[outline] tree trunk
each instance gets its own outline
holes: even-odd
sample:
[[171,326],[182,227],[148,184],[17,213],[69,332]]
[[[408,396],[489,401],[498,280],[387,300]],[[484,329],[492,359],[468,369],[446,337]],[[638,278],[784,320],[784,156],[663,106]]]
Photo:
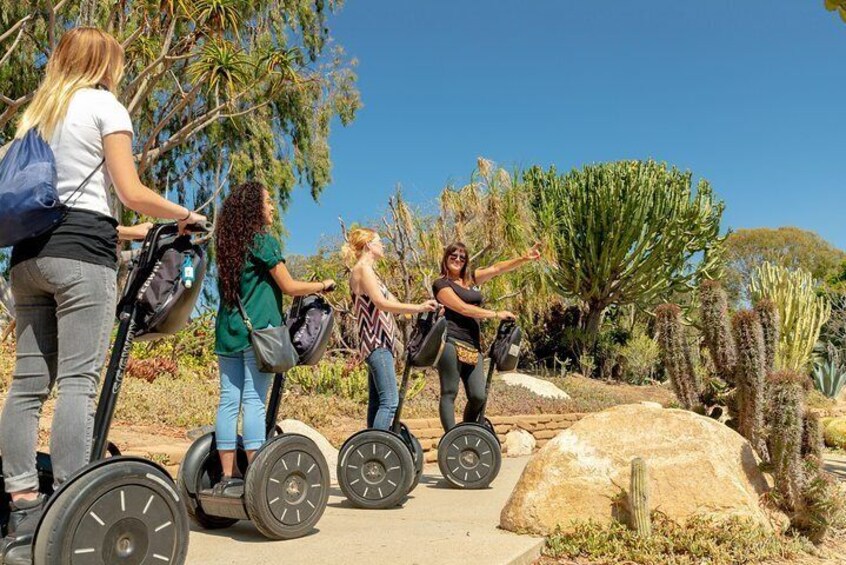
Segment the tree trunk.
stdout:
[[583,318],[583,328],[585,332],[584,352],[593,352],[597,342],[606,307],[602,304],[598,302],[590,302],[587,306],[587,311]]

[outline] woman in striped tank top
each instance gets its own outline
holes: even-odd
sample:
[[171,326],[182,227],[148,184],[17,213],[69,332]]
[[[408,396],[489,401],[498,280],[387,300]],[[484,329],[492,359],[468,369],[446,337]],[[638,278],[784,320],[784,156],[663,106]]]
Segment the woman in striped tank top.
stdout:
[[394,355],[396,332],[393,314],[412,314],[436,310],[440,307],[434,299],[417,304],[400,303],[387,289],[375,273],[373,264],[384,255],[383,245],[377,231],[360,227],[351,231],[342,249],[348,264],[354,263],[350,276],[350,286],[353,302],[353,309],[357,322],[361,354],[368,366],[369,396],[367,422],[368,428],[389,429],[398,403],[398,395]]

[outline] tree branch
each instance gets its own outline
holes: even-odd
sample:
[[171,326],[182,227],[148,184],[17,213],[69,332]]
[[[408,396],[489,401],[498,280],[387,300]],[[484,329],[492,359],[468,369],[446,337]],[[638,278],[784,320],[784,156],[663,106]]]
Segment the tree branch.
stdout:
[[[4,65],[14,50],[18,45],[27,27],[23,26],[19,30],[15,39],[6,52],[0,60],[0,68]],[[2,100],[8,104],[7,100],[11,100],[4,96]]]

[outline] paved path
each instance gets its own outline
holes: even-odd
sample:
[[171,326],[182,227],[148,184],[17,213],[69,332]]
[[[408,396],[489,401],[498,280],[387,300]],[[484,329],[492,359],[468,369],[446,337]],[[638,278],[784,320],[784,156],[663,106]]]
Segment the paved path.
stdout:
[[515,535],[498,529],[499,514],[529,458],[504,459],[501,472],[490,489],[482,491],[462,491],[445,486],[436,465],[428,465],[421,483],[403,507],[391,510],[361,510],[350,506],[337,487],[333,487],[328,506],[314,534],[295,540],[272,542],[262,537],[249,522],[240,522],[230,529],[210,532],[195,530],[191,532],[188,564],[304,564],[341,563],[345,565],[418,564],[429,563],[465,565],[529,564],[538,556],[543,542],[541,538]]
[[842,481],[846,481],[846,456],[829,452],[824,455],[824,464],[827,471]]

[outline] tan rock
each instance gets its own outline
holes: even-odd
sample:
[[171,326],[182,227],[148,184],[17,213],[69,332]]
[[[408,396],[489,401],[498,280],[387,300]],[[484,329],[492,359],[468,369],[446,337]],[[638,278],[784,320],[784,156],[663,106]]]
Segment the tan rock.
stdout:
[[303,435],[313,440],[326,459],[329,470],[331,483],[337,483],[337,476],[338,450],[332,446],[325,436],[315,429],[298,420],[290,419],[285,419],[278,423],[281,429],[286,433],[295,433]]
[[771,523],[759,504],[759,497],[770,488],[758,467],[758,461],[748,442],[733,430],[711,419],[683,410],[658,408],[633,404],[616,407],[585,417],[547,442],[537,441],[544,446],[531,459],[501,513],[501,527],[511,531],[547,534],[560,525],[565,531],[573,521],[593,520],[602,523],[612,522],[615,511],[612,500],[629,484],[631,459],[643,456],[649,467],[652,510],[659,510],[678,521],[699,513],[720,517],[745,516],[769,528]]
[[532,434],[522,429],[514,429],[506,434],[503,444],[503,450],[507,456],[512,457],[530,455],[536,447],[536,441]]

